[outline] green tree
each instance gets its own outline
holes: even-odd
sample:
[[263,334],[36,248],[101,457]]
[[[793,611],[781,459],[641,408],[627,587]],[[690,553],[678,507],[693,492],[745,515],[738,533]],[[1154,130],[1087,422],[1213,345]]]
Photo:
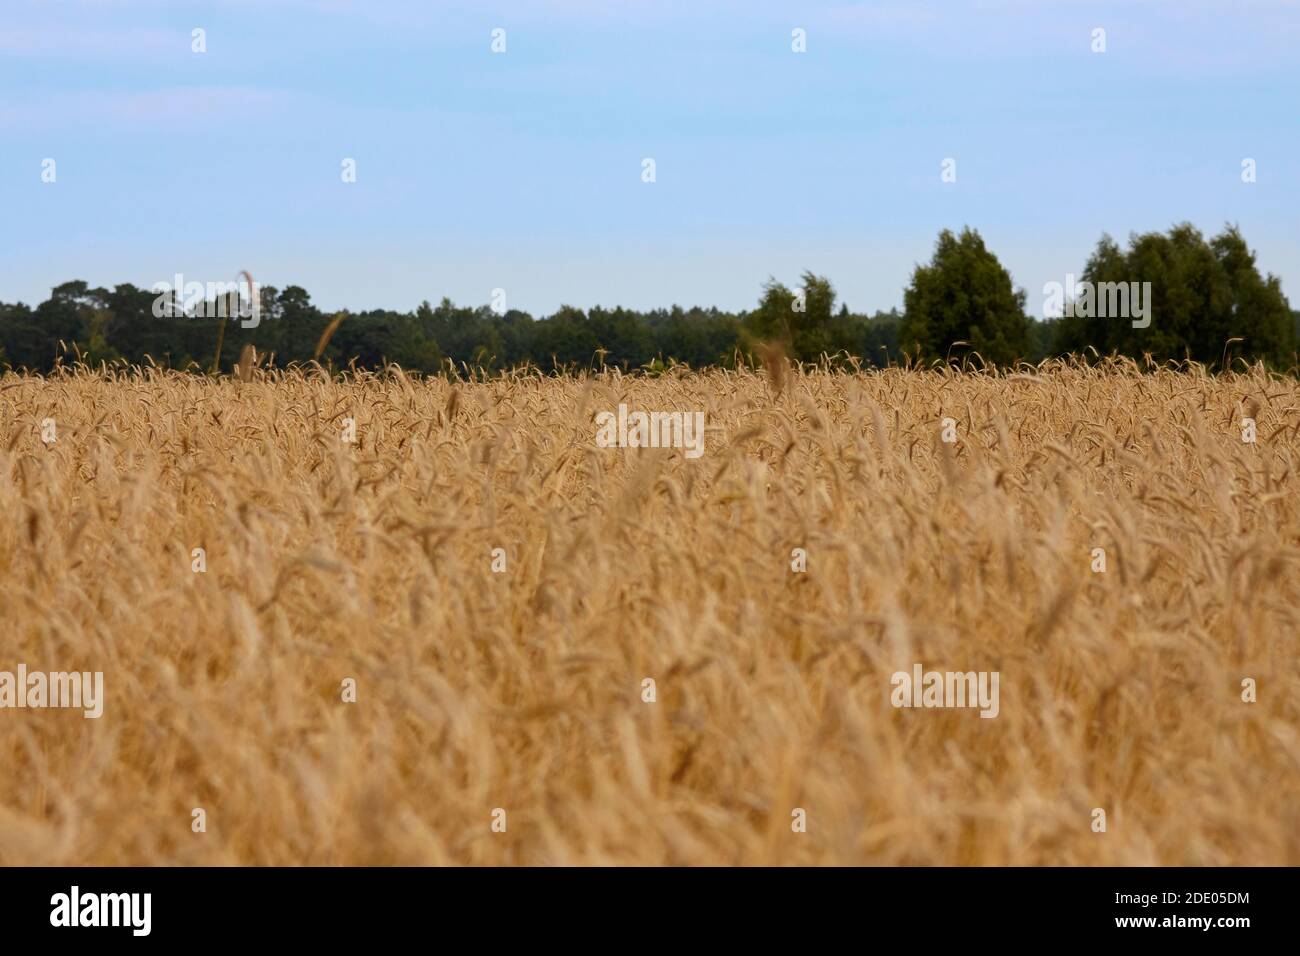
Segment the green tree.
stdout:
[[957,237],[949,229],[940,233],[930,265],[918,265],[904,296],[905,316],[899,328],[899,347],[923,360],[948,357],[954,342],[965,341],[988,362],[1004,366],[1029,357],[1032,351],[1030,319],[1025,314],[1025,291],[1014,289],[1010,274],[986,247],[978,232],[965,227]]
[[[1252,253],[1236,227],[1229,227],[1209,241],[1191,225],[1183,222],[1164,234],[1154,232],[1131,236],[1127,252],[1106,235],[1102,237],[1084,269],[1083,280],[1091,284],[1094,302],[1089,309],[1067,301],[1063,318],[1056,324],[1055,352],[1082,352],[1090,345],[1103,355],[1115,352],[1136,358],[1148,354],[1158,361],[1187,358],[1218,366],[1230,339],[1239,338],[1229,353],[1287,368],[1293,360],[1295,334],[1289,306],[1275,275],[1261,276]],[[1107,284],[1124,284],[1142,294],[1143,313],[1136,328],[1131,314],[1097,314],[1106,296],[1096,290]]]
[[277,315],[279,346],[278,361],[282,364],[293,362],[308,362],[312,357],[316,346],[329,320],[311,303],[309,293],[301,287],[292,284],[279,292],[275,305]]
[[758,308],[747,316],[744,324],[746,349],[753,353],[761,342],[781,344],[792,358],[808,362],[817,361],[823,353],[834,351],[833,316],[836,293],[829,280],[805,270],[800,292],[796,293],[772,278],[765,284]]

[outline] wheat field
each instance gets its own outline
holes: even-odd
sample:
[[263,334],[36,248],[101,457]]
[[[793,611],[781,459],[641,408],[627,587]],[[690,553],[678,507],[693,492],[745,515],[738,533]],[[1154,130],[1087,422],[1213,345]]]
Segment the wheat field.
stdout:
[[[1114,361],[1094,367],[1054,362],[1016,374],[894,369],[856,374],[808,369],[446,379],[251,370],[221,378],[147,370],[0,375],[0,670],[103,671],[105,701],[98,720],[71,709],[0,709],[0,864],[1115,865],[1300,864],[1300,386],[1257,369],[1216,377],[1196,368],[1145,370]],[[890,675],[917,665],[1001,674],[1000,713],[892,707]],[[594,416],[618,407],[706,413],[706,451],[596,447]],[[1256,441],[1243,441],[1243,418],[1256,421]]]

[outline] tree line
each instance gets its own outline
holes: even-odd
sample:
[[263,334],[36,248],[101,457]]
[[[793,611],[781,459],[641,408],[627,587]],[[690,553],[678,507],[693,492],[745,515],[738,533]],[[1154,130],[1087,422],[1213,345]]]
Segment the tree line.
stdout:
[[921,362],[979,360],[1003,366],[1066,354],[1150,356],[1156,361],[1191,359],[1214,367],[1239,358],[1289,370],[1297,367],[1300,313],[1291,310],[1276,276],[1260,274],[1253,254],[1235,226],[1209,239],[1185,223],[1163,233],[1133,234],[1126,249],[1104,235],[1077,278],[1061,284],[1050,318],[1028,315],[1025,296],[975,229],[940,233],[930,262],[917,266],[904,293],[904,310],[858,314],[839,304],[830,279],[806,271],[794,289],[769,279],[754,310],[737,312],[697,307],[648,310],[563,307],[538,319],[523,311],[423,302],[412,312],[377,310],[331,314],[316,307],[301,286],[260,287],[257,327],[239,317],[237,294],[187,310],[175,295],[160,313],[159,293],[124,283],[108,291],[77,280],[58,286],[38,306],[0,303],[0,366],[44,372],[70,362],[147,364],[202,371],[231,369],[247,344],[278,366],[316,361],[337,367],[379,368],[392,362],[409,371],[436,373],[448,368],[498,371],[528,364],[546,370],[600,367],[659,370],[675,363],[698,367],[754,362],[767,349],[778,348],[794,360],[876,366]]

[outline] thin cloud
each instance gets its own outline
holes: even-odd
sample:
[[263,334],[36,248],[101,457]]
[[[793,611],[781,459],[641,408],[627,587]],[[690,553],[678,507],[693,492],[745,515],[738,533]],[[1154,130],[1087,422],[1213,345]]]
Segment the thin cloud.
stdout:
[[53,58],[62,57],[74,58],[80,61],[104,59],[128,59],[162,56],[179,51],[189,52],[190,38],[188,33],[150,29],[138,30],[70,28],[61,25],[30,26],[0,28],[0,54],[15,57]]
[[225,120],[236,121],[265,116],[286,104],[284,93],[256,88],[233,86],[203,86],[141,91],[120,91],[50,92],[19,103],[0,106],[0,125],[9,128],[69,128],[83,124],[92,124],[101,129],[118,125],[134,125],[183,120]]

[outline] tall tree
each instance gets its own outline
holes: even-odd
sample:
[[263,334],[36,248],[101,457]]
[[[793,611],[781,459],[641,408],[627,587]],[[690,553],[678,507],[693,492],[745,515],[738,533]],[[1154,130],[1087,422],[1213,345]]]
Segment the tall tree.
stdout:
[[930,265],[918,265],[904,296],[905,315],[899,329],[899,347],[923,360],[947,357],[955,342],[965,341],[988,362],[1006,366],[1031,355],[1032,347],[1030,320],[1025,313],[1025,291],[1014,289],[1010,274],[986,247],[979,233],[967,227],[957,236],[945,229],[939,236]]
[[790,356],[801,361],[817,361],[823,353],[834,351],[832,327],[836,294],[829,280],[806,270],[802,276],[802,286],[796,293],[772,278],[766,283],[758,307],[745,318],[746,348],[752,352],[763,342],[781,344]]
[[[1066,313],[1056,327],[1055,351],[1081,351],[1091,345],[1104,355],[1113,351],[1136,358],[1148,354],[1158,361],[1189,358],[1208,364],[1219,365],[1230,339],[1239,338],[1229,354],[1266,361],[1277,366],[1290,365],[1295,341],[1289,306],[1275,275],[1261,276],[1252,253],[1236,227],[1229,227],[1209,241],[1191,225],[1183,222],[1164,234],[1154,232],[1131,236],[1127,252],[1106,235],[1102,237],[1084,269],[1083,280],[1089,283],[1093,304],[1083,309],[1078,302],[1065,302]],[[1115,287],[1127,286],[1130,303],[1135,293],[1142,296],[1144,314],[1136,320],[1129,314],[1098,314],[1100,302],[1109,297],[1098,291],[1104,286]]]

